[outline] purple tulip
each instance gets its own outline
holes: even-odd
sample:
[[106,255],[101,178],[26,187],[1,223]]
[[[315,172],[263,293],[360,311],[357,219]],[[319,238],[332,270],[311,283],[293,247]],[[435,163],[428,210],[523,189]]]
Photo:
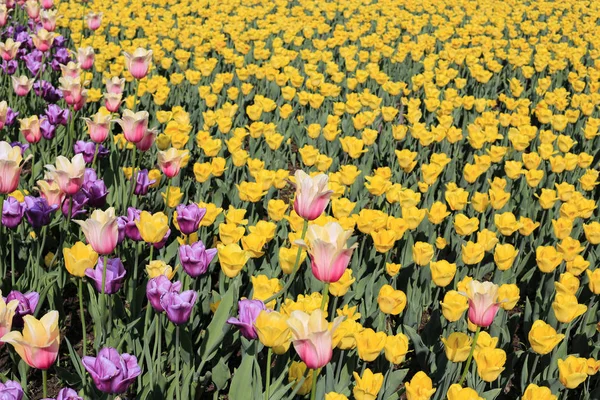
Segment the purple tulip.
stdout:
[[[115,294],[121,287],[125,278],[126,272],[120,258],[113,258],[107,260],[105,287],[105,294]],[[97,265],[94,269],[87,269],[84,274],[93,280],[97,291],[100,293],[102,292],[102,286],[104,267],[104,258],[99,258]]]
[[182,284],[178,281],[173,283],[164,275],[160,275],[157,277],[153,278],[148,281],[146,289],[146,294],[150,304],[156,312],[163,312],[164,310],[161,304],[160,299],[165,293],[172,292],[180,293]]
[[18,291],[13,290],[6,296],[5,302],[7,303],[13,300],[17,300],[19,303],[15,312],[13,320],[13,326],[19,327],[23,326],[23,322],[22,317],[26,315],[32,315],[35,311],[40,297],[39,293],[32,291],[24,294]]
[[254,326],[254,323],[261,311],[269,311],[261,300],[250,300],[246,299],[238,301],[238,318],[230,317],[227,321],[227,323],[237,326],[244,337],[248,339],[257,339],[257,333]]
[[196,203],[192,203],[188,205],[179,204],[176,209],[177,215],[177,222],[180,230],[183,234],[188,235],[197,231],[200,223],[206,213],[206,208],[200,208]]
[[144,169],[139,171],[137,175],[136,186],[133,192],[137,195],[141,195],[143,196],[147,194],[150,186],[156,182],[156,180],[149,180],[148,169]]
[[42,136],[47,140],[50,140],[54,138],[56,132],[56,128],[47,118],[43,117],[42,118],[40,124],[40,128]]
[[54,125],[63,125],[63,126],[67,125],[69,118],[69,109],[63,109],[55,104],[49,104],[45,111],[45,115],[46,115],[50,123]]
[[[71,59],[70,55],[67,49],[63,48],[61,48],[57,50],[53,56],[54,60],[55,61],[60,64],[66,65]],[[56,38],[54,42],[56,43]]]
[[52,213],[58,209],[58,205],[50,206],[44,198],[39,197],[25,196],[25,203],[26,207],[25,212],[27,219],[32,226],[37,229],[50,223],[50,217]]
[[70,388],[64,388],[59,391],[59,392],[56,398],[56,399],[47,398],[41,400],[83,400],[83,398],[79,396],[77,392],[74,390]]
[[188,290],[181,293],[171,291],[167,292],[160,297],[160,304],[165,311],[169,320],[175,324],[180,325],[185,323],[189,320],[193,306],[194,306],[197,300],[197,293],[193,290]]
[[122,243],[125,238],[125,228],[127,220],[126,217],[120,216],[117,218],[118,232],[118,244]]
[[21,150],[21,154],[24,154],[29,147],[30,147],[28,143],[15,142],[11,142],[11,147],[19,147]]
[[55,37],[54,42],[54,47],[59,48],[63,48],[66,46],[67,40],[64,36],[60,35],[59,35]]
[[19,112],[12,109],[13,108],[8,107],[7,112],[5,123],[6,126],[11,126],[16,122],[18,117],[20,113]]
[[2,224],[9,228],[14,228],[19,225],[24,215],[25,208],[24,203],[20,203],[18,200],[11,196],[4,200],[2,211]]
[[14,381],[8,380],[4,383],[0,383],[0,399],[5,400],[20,400],[24,397],[24,393],[19,383]]
[[136,221],[139,221],[141,211],[133,207],[128,207],[125,228],[125,236],[130,239],[136,241],[140,241],[142,240],[138,227],[137,229]]
[[84,181],[82,189],[89,201],[90,206],[99,208],[104,206],[106,202],[106,198],[108,194],[108,191],[104,182],[102,179],[98,179],[95,170],[88,168],[85,170]]
[[1,65],[1,67],[5,74],[9,75],[13,75],[17,70],[18,66],[18,62],[15,60],[10,60],[8,61],[3,61]]
[[69,212],[69,208],[71,208],[71,217],[74,218],[81,215],[85,215],[88,211],[84,208],[88,202],[88,198],[83,190],[79,190],[76,194],[70,197],[70,200],[68,199],[62,203],[62,207],[61,209],[64,216],[67,217]]
[[83,357],[82,364],[91,376],[97,389],[105,393],[112,394],[119,394],[125,392],[137,376],[141,375],[141,370],[138,364],[135,356],[124,353],[121,356],[115,348],[104,348],[99,351],[97,357]]
[[34,83],[33,88],[36,94],[41,97],[48,102],[54,103],[58,101],[62,96],[62,92],[58,90],[48,81],[41,80]]
[[209,264],[217,253],[217,249],[206,249],[204,244],[201,240],[190,245],[184,245],[180,246],[179,251],[180,260],[183,268],[188,275],[195,278],[204,274],[207,272]]
[[[87,142],[79,140],[74,145],[74,150],[75,154],[82,154],[86,163],[90,163],[93,161],[96,150],[96,143],[92,142]],[[98,151],[97,158],[103,158],[109,154],[108,149],[101,145],[98,145]]]

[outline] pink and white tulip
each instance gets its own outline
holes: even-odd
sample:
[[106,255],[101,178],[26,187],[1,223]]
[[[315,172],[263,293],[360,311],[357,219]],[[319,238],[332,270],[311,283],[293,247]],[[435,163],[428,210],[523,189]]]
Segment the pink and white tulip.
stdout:
[[147,132],[149,115],[147,111],[134,112],[128,109],[125,109],[122,114],[122,118],[113,121],[116,122],[120,125],[123,131],[123,134],[126,140],[134,144],[139,142],[143,139]]
[[481,282],[473,280],[468,285],[466,294],[469,300],[469,306],[468,317],[471,323],[484,328],[489,327],[492,323],[499,309],[498,294],[499,287],[495,284],[491,282]]
[[118,226],[117,219],[114,208],[112,206],[105,211],[96,209],[87,220],[83,221],[75,220],[76,223],[80,225],[88,243],[93,249],[97,253],[101,255],[107,255],[113,252],[117,245],[118,241]]
[[19,119],[20,127],[20,131],[29,144],[33,144],[38,143],[41,139],[42,135],[41,134],[40,120],[39,120],[37,115],[35,115],[27,118]]
[[70,160],[63,156],[58,156],[56,159],[56,166],[52,165],[46,165],[46,169],[48,170],[48,177],[57,183],[60,188],[66,195],[71,196],[78,192],[84,182],[85,162],[82,154],[77,154]]
[[128,70],[135,79],[141,79],[145,77],[148,73],[152,56],[152,50],[148,51],[142,48],[137,48],[132,54],[124,52],[126,62],[126,66]]
[[14,40],[12,38],[8,38],[5,42],[0,42],[0,54],[3,60],[9,61],[15,58],[20,47],[22,43]]
[[16,95],[20,97],[26,96],[31,90],[34,82],[34,78],[28,78],[27,76],[23,75],[16,77],[13,74],[12,78],[13,88]]
[[339,281],[347,268],[351,258],[353,250],[357,247],[357,243],[347,248],[347,241],[352,234],[352,230],[344,230],[340,224],[336,222],[330,222],[323,226],[315,225],[309,225],[306,236],[306,241],[302,240],[295,241],[296,244],[307,249],[311,260],[311,266],[314,276],[319,280],[326,283],[331,283]]
[[294,202],[294,209],[297,214],[308,221],[314,220],[322,214],[327,206],[334,191],[328,190],[328,176],[324,174],[320,174],[312,178],[300,169],[295,172],[295,178],[296,194]]
[[0,141],[0,194],[7,194],[16,190],[18,186],[22,166],[21,163],[23,159],[20,147],[16,146],[12,147],[8,142]]
[[101,143],[105,141],[109,135],[111,119],[111,114],[103,114],[99,112],[93,115],[91,119],[89,118],[83,118],[87,126],[89,135],[92,141],[96,143]]
[[188,150],[179,150],[174,148],[170,148],[166,151],[159,151],[157,155],[157,159],[159,166],[161,170],[168,178],[172,178],[176,176],[179,172],[185,158],[188,156],[189,152]]

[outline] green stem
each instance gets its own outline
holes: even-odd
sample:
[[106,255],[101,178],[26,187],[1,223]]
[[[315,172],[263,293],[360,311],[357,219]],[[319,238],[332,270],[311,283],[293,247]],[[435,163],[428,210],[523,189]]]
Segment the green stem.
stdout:
[[48,395],[47,394],[47,370],[42,370],[43,388],[43,395],[45,399]]
[[[14,238],[14,234],[10,234],[10,239],[11,249],[10,247],[11,255],[10,253],[11,261],[11,287],[14,291],[15,287],[15,261]],[[38,243],[40,239],[38,236]]]
[[322,295],[321,310],[326,311],[326,307],[328,300],[329,287],[330,285],[329,283],[325,283],[325,285],[323,289]]
[[168,178],[166,191],[165,198],[165,214],[169,215],[168,214],[169,205],[168,207],[169,200],[169,195],[171,183],[172,178]]
[[473,355],[481,328],[479,325],[476,330],[470,352],[468,357],[460,380],[458,384],[462,386],[462,384],[464,381],[468,372],[472,359]]
[[312,383],[310,400],[315,400],[316,392],[316,387],[319,370],[318,369],[314,369],[313,372]]
[[100,144],[96,143],[95,148],[94,155],[92,163],[92,169],[95,169],[95,166],[97,158],[99,145]]
[[[299,266],[301,257],[302,249],[300,246],[298,249],[294,267],[287,282],[281,290],[270,297],[263,302],[267,304],[271,301],[281,296],[282,294],[285,295],[289,289],[289,288],[293,282]],[[301,235],[301,239],[304,240],[308,227],[308,222],[309,221],[305,220],[303,226],[302,234]]]
[[[3,277],[6,271],[5,270],[5,265],[3,257],[3,251],[0,247],[0,270],[3,274]],[[1,222],[2,215],[5,196],[2,194],[0,194],[0,222]],[[1,244],[3,241],[3,235],[4,225],[0,223],[0,242]]]
[[[102,259],[103,266],[101,296],[102,294],[102,308],[104,316],[104,320],[106,321],[106,315],[107,297],[105,293],[106,280],[107,260],[105,255]],[[106,325],[103,324],[103,328],[102,328],[104,333],[103,338],[104,342],[106,342],[107,334]]]
[[175,353],[176,359],[175,361],[176,365],[176,378],[175,376],[176,382],[176,399],[179,400],[181,395],[180,393],[181,389],[179,384],[180,378],[179,379],[180,369],[180,328],[178,324],[176,327],[176,340],[175,349],[176,355]]
[[35,157],[35,150],[36,146],[37,145],[33,144],[31,146],[31,168],[30,183],[30,187],[33,188],[35,182],[34,177]]
[[82,331],[82,352],[84,358],[86,354],[87,341],[85,316],[83,302],[83,280],[82,278],[78,280],[78,289],[79,307],[81,323]]
[[266,383],[265,400],[268,400],[270,396],[271,370],[272,349],[268,348],[267,358],[266,369]]

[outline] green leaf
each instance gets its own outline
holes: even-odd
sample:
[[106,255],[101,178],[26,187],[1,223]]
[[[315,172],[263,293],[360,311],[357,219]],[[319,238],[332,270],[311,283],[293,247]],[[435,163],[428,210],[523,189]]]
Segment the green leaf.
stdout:
[[229,327],[226,321],[229,317],[234,303],[234,298],[237,298],[238,285],[237,280],[232,282],[232,283],[223,297],[222,297],[216,312],[207,328],[206,334],[200,349],[199,354],[203,362],[207,362],[215,356],[214,352],[222,341],[225,334]]

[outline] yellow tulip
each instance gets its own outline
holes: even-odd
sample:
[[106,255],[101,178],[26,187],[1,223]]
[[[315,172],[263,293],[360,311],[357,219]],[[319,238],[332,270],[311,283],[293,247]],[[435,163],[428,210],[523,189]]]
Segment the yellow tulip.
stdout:
[[467,387],[463,388],[460,384],[452,384],[448,390],[447,395],[447,400],[485,400],[479,396],[477,392],[473,389]]
[[557,396],[553,394],[549,388],[544,386],[538,386],[532,383],[527,386],[523,395],[522,400],[557,400]]
[[356,400],[375,400],[383,384],[384,378],[383,374],[379,373],[374,373],[368,368],[366,368],[360,377],[357,372],[353,372],[353,374],[356,384],[353,389],[353,395]]
[[92,249],[91,245],[86,245],[82,242],[78,242],[70,248],[66,247],[63,248],[63,254],[65,262],[65,266],[67,270],[71,275],[84,278],[86,269],[92,269],[95,267],[98,260],[98,254]]
[[379,307],[382,312],[386,314],[397,315],[401,313],[406,306],[407,300],[405,293],[400,290],[396,290],[390,285],[386,284],[381,287],[378,295],[377,300]]
[[375,360],[384,348],[387,336],[384,332],[375,332],[372,328],[367,328],[355,334],[356,345],[359,358],[364,361],[371,362]]
[[577,387],[588,378],[587,372],[588,368],[587,363],[587,359],[570,355],[564,360],[558,359],[559,379],[562,385],[569,389],[573,389]]
[[391,363],[396,364],[401,364],[405,357],[408,352],[409,341],[407,336],[399,332],[396,336],[387,336],[386,341],[384,347],[384,353],[387,360]]
[[532,350],[537,353],[543,355],[550,353],[565,336],[564,334],[558,334],[553,327],[541,320],[536,320],[529,331],[528,338]]
[[233,278],[237,276],[250,258],[250,254],[244,250],[237,244],[234,243],[226,245],[220,244],[217,247],[219,261],[221,269],[226,276],[230,278]]
[[436,286],[445,287],[451,283],[456,273],[457,267],[455,263],[450,263],[445,260],[439,260],[441,261],[431,262],[430,265],[432,279]]
[[433,384],[431,379],[423,371],[419,371],[414,375],[410,381],[405,383],[406,392],[406,396],[408,400],[427,400],[435,393],[436,389],[433,388]]
[[291,332],[287,323],[288,317],[275,311],[269,312],[261,311],[254,323],[260,342],[267,347],[271,347],[276,354],[283,354],[288,349],[291,342]]
[[480,378],[487,382],[491,382],[495,380],[505,368],[504,367],[506,360],[506,354],[503,349],[485,348],[479,351],[473,356],[477,365],[477,371]]
[[445,295],[443,301],[439,302],[442,308],[442,313],[445,318],[450,322],[454,322],[461,318],[465,311],[469,308],[468,301],[467,297],[454,290],[449,290]]
[[173,269],[170,265],[167,265],[164,261],[158,260],[152,260],[146,267],[146,271],[148,275],[149,279],[151,279],[163,275],[167,277],[170,281],[174,276],[177,268]]
[[161,242],[169,229],[167,216],[164,213],[160,212],[152,214],[146,211],[141,211],[139,220],[135,221],[142,238],[146,243],[157,243]]
[[467,334],[460,332],[453,332],[446,338],[441,338],[442,343],[443,341],[445,353],[448,359],[453,362],[464,362],[468,357],[470,352],[472,340]]

